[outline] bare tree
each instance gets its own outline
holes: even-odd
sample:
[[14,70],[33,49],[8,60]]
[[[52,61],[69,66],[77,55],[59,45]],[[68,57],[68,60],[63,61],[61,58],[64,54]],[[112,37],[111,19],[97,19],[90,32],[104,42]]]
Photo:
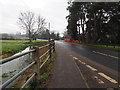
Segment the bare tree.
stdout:
[[30,42],[32,41],[32,31],[35,24],[35,17],[33,12],[28,11],[26,12],[20,13],[19,22],[20,26],[25,30],[26,30],[26,33],[28,33]]
[[42,32],[45,28],[46,23],[44,18],[39,15],[37,18],[36,22],[36,26],[33,30],[32,34],[34,34],[32,36],[33,38],[41,33],[41,30]]
[[44,29],[46,22],[45,24],[45,19],[40,16],[40,14],[36,19],[34,13],[29,11],[21,13],[20,12],[19,23],[20,27],[22,27],[25,31],[26,29],[26,33],[28,33],[29,39],[31,43],[32,41],[33,40],[31,39],[36,38],[36,36]]

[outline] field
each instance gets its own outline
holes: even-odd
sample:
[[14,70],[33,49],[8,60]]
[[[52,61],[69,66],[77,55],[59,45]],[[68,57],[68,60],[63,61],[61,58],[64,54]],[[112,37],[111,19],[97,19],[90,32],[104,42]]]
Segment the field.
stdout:
[[27,47],[31,45],[32,46],[36,46],[37,44],[37,46],[41,45],[41,44],[46,42],[47,41],[33,40],[32,43],[28,43],[30,42],[27,40],[0,40],[0,43],[2,47],[1,46],[0,51],[3,51],[1,52],[0,53],[0,55],[9,54],[8,56],[10,56],[25,49]]

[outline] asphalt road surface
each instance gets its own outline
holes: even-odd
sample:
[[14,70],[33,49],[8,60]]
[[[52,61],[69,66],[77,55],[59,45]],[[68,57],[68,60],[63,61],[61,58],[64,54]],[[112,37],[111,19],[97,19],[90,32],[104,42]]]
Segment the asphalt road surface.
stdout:
[[58,41],[56,41],[56,60],[52,78],[49,84],[48,83],[48,88],[116,88],[120,87],[120,78],[119,80],[120,71],[119,67],[120,63],[120,58],[118,54],[118,52],[114,51],[106,50],[83,45],[70,43],[66,42]]

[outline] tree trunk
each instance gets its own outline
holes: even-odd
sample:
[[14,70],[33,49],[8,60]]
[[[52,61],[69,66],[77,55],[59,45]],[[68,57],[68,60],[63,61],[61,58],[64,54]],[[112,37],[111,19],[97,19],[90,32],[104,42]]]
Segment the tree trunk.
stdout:
[[79,39],[78,37],[79,40],[79,44],[80,42],[80,26],[78,26],[79,28]]
[[91,31],[90,23],[91,25],[90,21],[91,23],[90,19],[89,22],[87,26],[87,38],[86,39],[87,43],[88,43],[92,42],[90,41],[91,39],[91,33],[90,29]]
[[29,40],[30,44],[32,41],[30,29],[29,31]]
[[81,17],[81,22],[82,34],[82,41],[84,41],[84,32],[83,25],[83,21]]
[[96,43],[97,34],[96,29],[96,13],[94,13],[94,36],[93,43]]
[[32,41],[31,38],[29,39],[31,44]]

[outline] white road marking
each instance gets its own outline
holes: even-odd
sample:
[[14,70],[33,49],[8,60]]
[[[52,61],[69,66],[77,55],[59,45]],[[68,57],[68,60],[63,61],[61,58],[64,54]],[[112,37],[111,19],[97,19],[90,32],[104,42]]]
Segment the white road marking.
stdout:
[[79,60],[80,63],[83,61]]
[[81,62],[83,64],[87,64],[85,62]]
[[87,67],[93,71],[97,71],[98,70],[89,65],[86,65],[86,67]]
[[97,83],[104,84],[104,82],[96,76],[93,76],[93,78],[94,78],[99,82]]
[[77,60],[79,59],[76,57],[72,57]]
[[101,54],[102,55],[111,57],[116,59],[120,59],[119,57],[114,56],[106,54],[100,52],[92,51],[95,53]]
[[80,59],[79,61],[80,63],[85,65],[86,63],[81,61]]
[[115,83],[119,83],[117,81],[108,76],[103,73],[97,73],[100,75],[105,78],[111,82],[117,84]]

